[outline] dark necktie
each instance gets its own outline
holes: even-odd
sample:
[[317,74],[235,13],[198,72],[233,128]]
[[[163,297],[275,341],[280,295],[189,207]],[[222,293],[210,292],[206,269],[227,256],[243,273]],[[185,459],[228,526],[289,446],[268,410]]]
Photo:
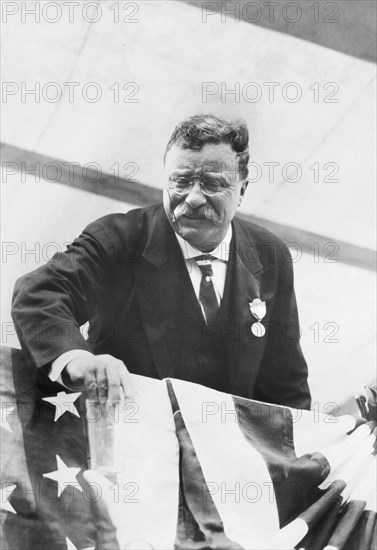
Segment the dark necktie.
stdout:
[[203,307],[207,325],[215,323],[217,319],[219,308],[215,290],[212,281],[213,274],[212,265],[212,260],[217,259],[212,256],[207,254],[202,255],[194,258],[198,265],[202,273],[199,294],[199,300]]

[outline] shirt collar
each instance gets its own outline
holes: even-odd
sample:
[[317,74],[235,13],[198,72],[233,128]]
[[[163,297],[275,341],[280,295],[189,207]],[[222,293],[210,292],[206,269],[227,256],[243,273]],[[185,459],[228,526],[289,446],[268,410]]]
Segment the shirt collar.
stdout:
[[[230,249],[230,244],[232,237],[233,232],[232,228],[232,224],[230,224],[229,228],[223,240],[221,241],[216,249],[210,252],[210,255],[216,257],[216,258],[225,262],[228,262]],[[190,245],[190,243],[185,240],[179,235],[176,232],[175,235],[181,248],[184,259],[187,260],[203,254],[203,252],[197,249]]]

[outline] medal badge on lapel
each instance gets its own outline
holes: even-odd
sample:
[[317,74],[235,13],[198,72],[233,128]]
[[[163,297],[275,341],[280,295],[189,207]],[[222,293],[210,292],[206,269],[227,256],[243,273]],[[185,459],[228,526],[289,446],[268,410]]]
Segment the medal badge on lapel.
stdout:
[[250,311],[252,315],[258,322],[252,324],[251,329],[252,333],[257,337],[263,337],[267,331],[261,322],[264,317],[265,317],[266,313],[266,303],[258,298],[255,298],[249,305]]

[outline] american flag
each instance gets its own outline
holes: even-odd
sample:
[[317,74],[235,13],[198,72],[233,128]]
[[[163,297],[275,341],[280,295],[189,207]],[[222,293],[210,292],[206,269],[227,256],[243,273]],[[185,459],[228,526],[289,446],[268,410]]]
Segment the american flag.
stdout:
[[[127,396],[117,409],[110,433],[103,433],[103,419],[91,417],[83,395],[68,392],[43,393],[35,387],[33,369],[21,367],[25,360],[20,351],[2,348],[2,369],[2,530],[1,550],[132,549],[188,550],[221,549],[269,550],[292,549],[318,550],[323,549],[367,550],[375,548],[376,532],[375,470],[376,422],[348,416],[333,417],[314,410],[306,411],[249,400],[176,379],[156,380],[134,375]],[[100,441],[93,440],[93,433],[100,434]]]

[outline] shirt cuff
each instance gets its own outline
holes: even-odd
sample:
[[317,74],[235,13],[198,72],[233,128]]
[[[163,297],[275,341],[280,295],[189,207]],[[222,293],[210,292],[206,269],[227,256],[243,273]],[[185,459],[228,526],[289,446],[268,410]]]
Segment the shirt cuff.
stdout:
[[48,375],[51,381],[57,382],[65,387],[67,387],[62,380],[61,374],[63,370],[67,365],[71,361],[77,358],[88,356],[94,356],[90,351],[80,349],[76,349],[65,352],[52,362],[50,371]]

